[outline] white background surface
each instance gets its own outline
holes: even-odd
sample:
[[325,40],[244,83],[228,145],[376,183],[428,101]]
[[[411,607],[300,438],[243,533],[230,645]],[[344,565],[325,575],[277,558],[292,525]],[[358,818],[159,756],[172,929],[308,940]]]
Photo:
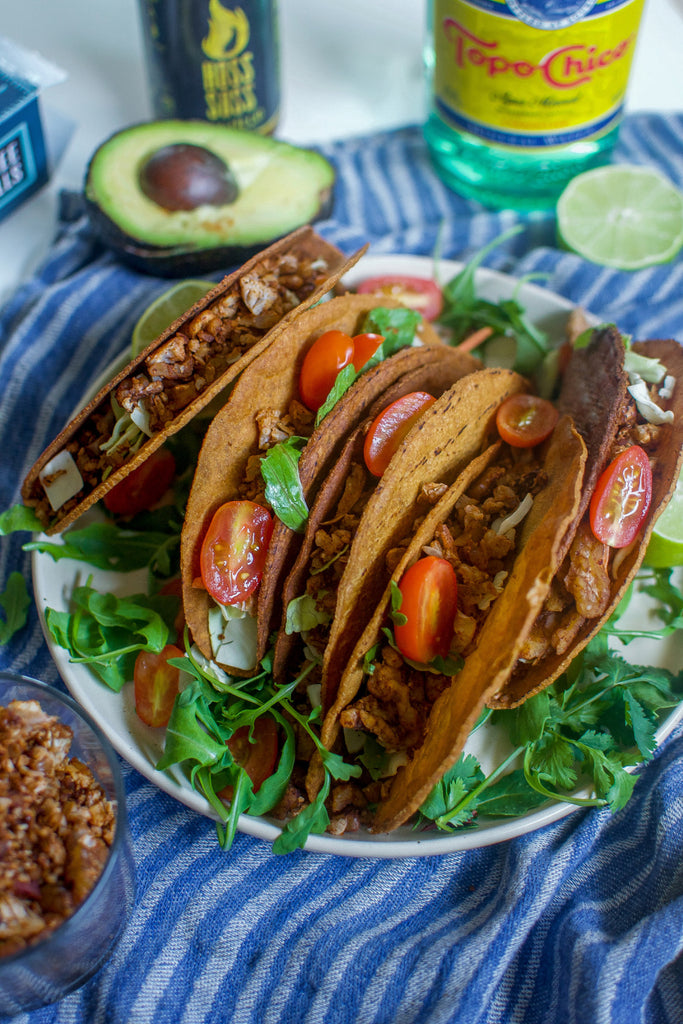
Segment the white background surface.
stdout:
[[[80,188],[90,154],[113,131],[151,117],[137,0],[18,0],[11,4],[5,0],[0,33],[58,64],[66,72],[67,80],[46,90],[42,106],[74,121],[74,133],[48,187],[0,224],[0,302],[5,298],[42,258],[54,235],[57,194],[62,187]],[[421,55],[426,0],[280,0],[282,111],[277,137],[304,145],[422,121],[424,106]],[[646,0],[627,102],[628,110],[683,110],[683,0]]]

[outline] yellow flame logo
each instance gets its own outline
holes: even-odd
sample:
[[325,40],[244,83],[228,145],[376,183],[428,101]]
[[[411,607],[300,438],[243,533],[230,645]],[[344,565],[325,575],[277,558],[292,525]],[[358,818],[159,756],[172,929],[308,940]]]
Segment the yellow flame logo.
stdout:
[[205,55],[212,60],[225,60],[235,56],[242,52],[248,44],[250,32],[248,19],[242,9],[227,10],[221,5],[220,0],[209,0],[209,31],[207,35],[202,41],[202,48]]

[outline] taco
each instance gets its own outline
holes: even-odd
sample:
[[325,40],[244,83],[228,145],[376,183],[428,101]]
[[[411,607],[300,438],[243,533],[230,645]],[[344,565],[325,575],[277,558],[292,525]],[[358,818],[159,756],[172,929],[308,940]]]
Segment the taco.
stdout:
[[[667,504],[679,478],[683,457],[683,349],[676,341],[656,340],[635,344],[627,349],[616,329],[610,327],[594,330],[588,347],[575,351],[564,375],[558,406],[570,413],[589,449],[580,508],[574,525],[565,538],[562,561],[542,609],[518,655],[518,661],[505,685],[490,701],[491,707],[515,707],[556,680],[612,615],[642,563],[654,523]],[[630,516],[614,514],[612,526],[605,530],[606,523],[596,499],[610,489],[620,508],[619,494],[630,494]],[[636,492],[645,485],[649,467],[651,475],[651,499],[645,512]],[[629,518],[634,522],[628,533],[617,535]]]
[[335,247],[323,240],[309,227],[303,227],[262,252],[228,276],[167,329],[96,394],[41,455],[25,478],[21,494],[26,505],[33,507],[48,534],[61,531],[138,466],[232,382],[294,321],[301,309],[317,303],[361,254],[348,259]]
[[[282,682],[298,670],[297,662],[312,658],[322,664],[332,630],[335,644],[349,651],[362,630],[364,622],[363,610],[373,608],[383,589],[382,572],[373,571],[366,577],[363,592],[345,597],[344,605],[338,607],[337,594],[349,563],[352,575],[357,562],[365,564],[368,554],[366,542],[366,506],[371,505],[368,516],[373,517],[372,496],[394,461],[390,476],[405,482],[404,497],[408,500],[407,485],[402,475],[412,468],[411,455],[415,441],[408,434],[386,469],[378,475],[377,467],[369,468],[364,451],[368,434],[377,417],[403,399],[424,396],[437,400],[464,376],[480,369],[479,361],[454,349],[445,348],[428,363],[423,360],[413,369],[403,373],[366,411],[366,417],[348,436],[329,473],[321,484],[307,521],[305,534],[282,587],[281,602],[281,621],[273,656],[273,676]],[[397,543],[397,535],[386,531],[375,538],[372,554],[377,564],[381,565],[388,545]],[[323,699],[323,710],[329,706],[331,694],[328,676]],[[421,417],[411,431],[421,433]],[[336,664],[338,656],[331,651],[327,658]]]
[[[346,437],[364,417],[369,406],[400,376],[422,364],[451,360],[468,372],[478,364],[473,357],[456,354],[442,344],[435,331],[416,312],[371,296],[349,295],[338,297],[302,313],[289,330],[282,331],[265,353],[242,373],[227,402],[210,425],[202,445],[189,498],[181,542],[181,564],[185,616],[194,641],[201,653],[231,672],[250,673],[264,655],[273,625],[279,615],[280,581],[289,564],[292,547],[300,539],[307,513],[319,486],[331,468]],[[380,314],[401,326],[392,342],[401,346],[393,355],[367,367],[316,425],[315,414],[303,405],[297,392],[305,354],[317,339],[332,329],[353,335],[360,333],[369,314],[376,320]],[[245,587],[249,592],[223,601],[225,574],[218,573],[212,553],[226,515],[239,510],[258,517],[266,524],[249,556],[259,547],[258,564]],[[262,461],[266,455],[276,478],[265,497],[268,473]],[[215,573],[218,585],[207,590],[207,578]],[[292,498],[301,522],[291,522]],[[413,346],[416,325],[419,344]]]
[[[562,537],[576,518],[587,449],[567,416],[561,418],[548,441],[534,448],[516,448],[495,439],[469,462],[415,530],[371,619],[355,647],[340,682],[335,703],[325,719],[322,737],[326,745],[335,743],[341,730],[363,733],[366,754],[388,779],[376,785],[373,831],[389,831],[411,817],[445,771],[456,762],[469,733],[489,697],[498,691],[514,666],[517,653],[540,608],[557,567]],[[415,630],[415,612],[428,593],[431,604],[430,627]],[[400,607],[413,611],[406,618]]]

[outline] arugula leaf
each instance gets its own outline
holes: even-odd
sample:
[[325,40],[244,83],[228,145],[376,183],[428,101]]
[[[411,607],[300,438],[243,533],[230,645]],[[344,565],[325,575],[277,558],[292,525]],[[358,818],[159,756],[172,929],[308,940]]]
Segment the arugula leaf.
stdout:
[[166,532],[140,531],[123,528],[107,521],[92,523],[85,527],[65,532],[62,544],[44,540],[31,541],[23,545],[23,551],[36,551],[51,556],[55,562],[65,558],[84,562],[98,569],[125,573],[148,567],[158,576],[171,576],[177,565],[181,531]]
[[45,613],[46,625],[55,642],[67,650],[73,663],[88,664],[104,683],[117,692],[132,678],[135,659],[140,650],[160,652],[168,641],[173,618],[177,610],[177,598],[142,594],[119,598],[112,594],[102,595],[88,584],[74,588],[72,596],[72,611],[63,612],[48,608]]
[[0,645],[6,644],[26,623],[29,609],[31,602],[26,583],[21,573],[16,571],[9,574],[6,589],[0,593],[0,605],[5,613],[4,621],[0,617]]
[[336,377],[333,385],[325,400],[316,413],[315,422],[315,427],[318,427],[331,410],[333,409],[341,398],[349,389],[356,380],[358,375],[352,363],[350,363],[339,371]]
[[330,788],[330,776],[326,774],[321,788],[313,802],[286,823],[281,833],[273,843],[273,853],[278,854],[286,854],[303,847],[309,835],[313,833],[320,834],[325,832],[329,823],[329,817],[325,804]]
[[514,369],[523,374],[530,375],[540,366],[550,349],[550,342],[546,333],[535,326],[527,317],[523,307],[516,298],[505,299],[495,303],[478,297],[476,287],[476,272],[492,250],[519,232],[520,228],[516,227],[496,238],[478,252],[454,278],[443,287],[444,306],[437,322],[451,329],[453,335],[452,344],[457,345],[483,326],[492,328],[493,336],[506,336],[514,339],[516,347]]
[[287,526],[296,532],[302,532],[308,519],[308,510],[298,471],[298,464],[306,439],[302,437],[294,436],[273,446],[261,460],[261,472],[266,485],[265,496],[278,518]]
[[43,525],[33,509],[20,504],[16,504],[9,509],[0,514],[0,536],[6,536],[12,533],[22,531],[35,532],[39,533],[43,531]]

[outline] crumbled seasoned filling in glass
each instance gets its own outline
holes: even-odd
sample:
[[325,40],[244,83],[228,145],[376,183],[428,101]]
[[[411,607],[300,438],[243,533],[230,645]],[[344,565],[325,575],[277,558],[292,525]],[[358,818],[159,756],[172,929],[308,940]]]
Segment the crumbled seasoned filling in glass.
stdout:
[[91,891],[105,864],[115,829],[115,810],[88,767],[69,753],[73,736],[70,727],[44,712],[37,701],[13,701],[0,709],[0,957],[12,954],[44,938],[70,916]]

